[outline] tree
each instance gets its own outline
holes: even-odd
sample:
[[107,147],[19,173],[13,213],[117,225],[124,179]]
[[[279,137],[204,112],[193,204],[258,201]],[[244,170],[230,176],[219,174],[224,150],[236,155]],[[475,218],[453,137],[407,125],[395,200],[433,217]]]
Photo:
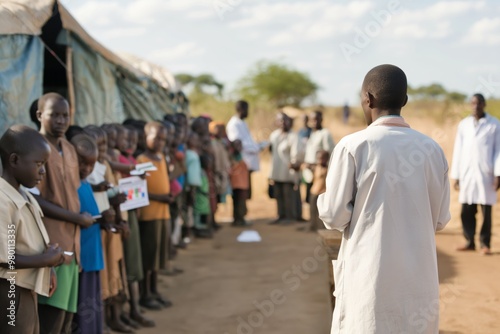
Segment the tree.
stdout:
[[215,88],[217,91],[217,95],[221,96],[223,91],[224,85],[216,80],[211,74],[202,74],[197,76],[181,73],[174,76],[180,82],[183,87],[190,85],[194,86],[193,87],[193,92],[198,94],[202,93],[207,95],[206,88]]
[[447,91],[441,84],[435,83],[431,84],[426,86],[422,86],[415,88],[408,86],[408,94],[415,100],[441,100],[448,101],[456,103],[460,103],[464,101],[467,95],[454,91]]
[[237,87],[237,92],[244,97],[253,100],[266,99],[278,107],[289,105],[298,107],[306,98],[314,98],[319,86],[311,80],[308,74],[299,71],[280,63],[268,61],[259,61],[243,78],[239,80]]

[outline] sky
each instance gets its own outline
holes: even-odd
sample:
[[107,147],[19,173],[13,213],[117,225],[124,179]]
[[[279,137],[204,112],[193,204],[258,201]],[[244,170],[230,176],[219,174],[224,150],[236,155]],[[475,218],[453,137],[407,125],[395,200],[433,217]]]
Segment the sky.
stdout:
[[237,83],[258,60],[279,61],[308,74],[321,88],[318,93],[317,103],[338,105],[343,103],[358,104],[360,87],[366,72],[375,66],[387,63],[397,65],[405,71],[410,85],[417,86],[438,82],[450,90],[455,90],[470,95],[480,92],[487,96],[500,96],[500,6],[499,0],[471,1],[387,0],[357,1],[338,0],[159,0],[61,0],[87,31],[100,42],[113,51],[133,54],[162,66],[174,73],[211,74],[226,85],[226,92],[231,92]]

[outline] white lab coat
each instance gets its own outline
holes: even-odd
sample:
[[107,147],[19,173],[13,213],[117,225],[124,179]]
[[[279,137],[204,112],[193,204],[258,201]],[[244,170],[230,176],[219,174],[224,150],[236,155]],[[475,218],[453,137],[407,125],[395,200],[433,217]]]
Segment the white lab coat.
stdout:
[[477,122],[474,117],[470,116],[462,120],[459,125],[456,136],[451,172],[451,178],[460,181],[460,185],[459,202],[465,204],[481,204],[492,205],[497,202],[497,193],[494,187],[494,176],[500,176],[500,122],[495,118],[487,114]]
[[237,116],[233,116],[230,120],[226,126],[226,130],[227,136],[230,141],[241,140],[243,149],[242,156],[250,171],[260,171],[260,161],[259,157],[260,147],[253,139],[249,129],[247,123],[245,122]]
[[432,139],[407,127],[382,126],[378,120],[366,129],[343,138],[334,149],[326,179],[327,188],[325,193],[319,196],[318,203],[319,214],[327,228],[343,231],[343,237],[338,258],[334,263],[334,270],[336,303],[332,324],[332,333],[382,333],[438,333],[439,309],[439,288],[435,236],[435,231],[443,228],[450,219],[448,165],[442,150]]

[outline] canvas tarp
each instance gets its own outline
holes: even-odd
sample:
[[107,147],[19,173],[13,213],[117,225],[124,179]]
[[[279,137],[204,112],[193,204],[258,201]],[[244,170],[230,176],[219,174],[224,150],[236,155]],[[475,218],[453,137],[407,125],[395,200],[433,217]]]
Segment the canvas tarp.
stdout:
[[52,15],[52,9],[54,4],[54,0],[0,0],[0,35],[12,35],[16,34],[31,35],[40,35],[43,26]]
[[0,37],[0,133],[3,133],[10,125],[19,123],[26,124],[31,124],[29,113],[29,109],[33,101],[37,99],[42,95],[43,89],[43,67],[44,51],[42,43],[38,36],[22,35],[4,35]]

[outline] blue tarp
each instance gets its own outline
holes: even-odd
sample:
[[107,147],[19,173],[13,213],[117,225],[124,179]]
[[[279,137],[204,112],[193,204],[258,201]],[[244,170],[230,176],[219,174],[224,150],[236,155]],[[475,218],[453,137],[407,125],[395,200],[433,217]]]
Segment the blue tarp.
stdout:
[[38,36],[22,35],[0,35],[0,133],[3,133],[10,125],[19,123],[35,125],[31,122],[29,115],[29,109],[33,101],[39,98],[43,92],[43,83],[44,51],[42,43]]

